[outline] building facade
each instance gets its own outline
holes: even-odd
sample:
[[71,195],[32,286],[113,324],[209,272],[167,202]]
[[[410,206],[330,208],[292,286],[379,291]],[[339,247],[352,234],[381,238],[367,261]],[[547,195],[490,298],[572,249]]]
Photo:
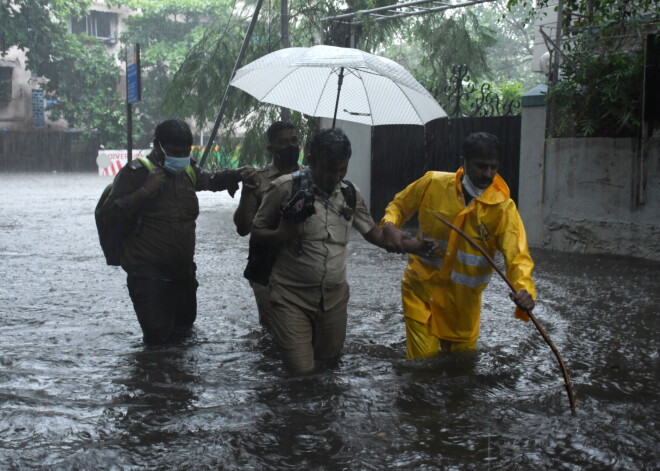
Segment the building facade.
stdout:
[[[8,131],[53,130],[67,130],[70,126],[64,121],[50,121],[47,111],[50,101],[45,97],[42,87],[46,79],[38,76],[26,68],[26,57],[25,52],[13,46],[4,57],[0,57],[0,130]],[[87,15],[80,19],[69,18],[68,27],[71,34],[85,34],[99,39],[106,45],[108,54],[115,57],[118,64],[126,61],[118,56],[120,48],[119,37],[125,27],[125,21],[132,12],[126,7],[109,7],[103,2],[94,2]],[[120,80],[120,93],[125,94],[125,79]]]

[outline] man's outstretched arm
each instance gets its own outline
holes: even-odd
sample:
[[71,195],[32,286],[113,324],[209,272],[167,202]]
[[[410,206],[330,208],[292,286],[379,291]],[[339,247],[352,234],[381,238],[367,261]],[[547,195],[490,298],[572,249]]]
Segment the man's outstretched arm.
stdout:
[[369,242],[377,246],[385,249],[389,252],[400,253],[413,253],[428,258],[434,257],[437,252],[438,248],[435,241],[429,239],[419,240],[412,238],[397,228],[393,227],[393,231],[399,232],[394,234],[397,241],[396,244],[392,244],[385,231],[381,228],[374,224],[370,230],[362,235]]

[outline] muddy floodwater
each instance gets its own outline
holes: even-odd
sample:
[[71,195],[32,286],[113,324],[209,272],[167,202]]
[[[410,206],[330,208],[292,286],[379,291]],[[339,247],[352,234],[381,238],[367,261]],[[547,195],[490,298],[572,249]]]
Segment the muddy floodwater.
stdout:
[[478,354],[407,362],[398,284],[405,265],[404,257],[376,249],[355,233],[349,246],[349,281],[351,288],[347,341],[340,366],[303,377],[290,377],[283,370],[269,339],[260,329],[253,297],[242,275],[247,253],[247,240],[236,235],[231,218],[237,201],[225,194],[199,193],[201,213],[197,224],[198,317],[192,337],[179,346],[145,349],[120,268],[106,266],[97,239],[93,213],[98,196],[111,179],[91,174],[0,174],[0,469],[65,469],[388,470],[657,470],[659,465],[659,368],[658,347],[660,263],[605,256],[589,256],[533,250],[539,301],[535,313],[566,360],[574,385],[578,408],[571,412],[556,359],[532,324],[515,320],[505,284],[495,277],[485,293]]

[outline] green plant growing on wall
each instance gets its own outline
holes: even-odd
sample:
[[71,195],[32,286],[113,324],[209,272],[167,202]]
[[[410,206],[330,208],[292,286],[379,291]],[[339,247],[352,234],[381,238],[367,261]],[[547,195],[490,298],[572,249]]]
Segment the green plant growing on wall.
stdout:
[[[549,84],[548,102],[551,108],[551,132],[556,136],[576,135],[581,136],[631,136],[637,133],[641,124],[641,108],[644,58],[642,37],[647,33],[657,31],[657,0],[576,0],[563,3],[562,18],[563,37],[560,58],[560,72],[557,80]],[[548,0],[539,0],[536,11],[548,6]],[[522,0],[509,0],[509,6],[527,3]]]

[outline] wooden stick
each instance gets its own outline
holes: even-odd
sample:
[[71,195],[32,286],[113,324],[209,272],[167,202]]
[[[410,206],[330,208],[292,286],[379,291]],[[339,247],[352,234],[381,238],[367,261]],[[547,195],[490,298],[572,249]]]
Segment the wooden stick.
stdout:
[[[571,409],[576,409],[576,401],[573,393],[572,384],[569,374],[564,361],[559,351],[537,319],[530,311],[525,311],[543,338],[550,347],[557,359],[561,368],[564,379],[564,384],[566,388]],[[490,264],[507,284],[513,293],[517,292],[514,286],[504,273],[497,265],[490,255],[480,246],[460,229],[448,221],[434,213],[433,216],[449,227],[454,230],[460,235],[473,247],[483,254]]]

